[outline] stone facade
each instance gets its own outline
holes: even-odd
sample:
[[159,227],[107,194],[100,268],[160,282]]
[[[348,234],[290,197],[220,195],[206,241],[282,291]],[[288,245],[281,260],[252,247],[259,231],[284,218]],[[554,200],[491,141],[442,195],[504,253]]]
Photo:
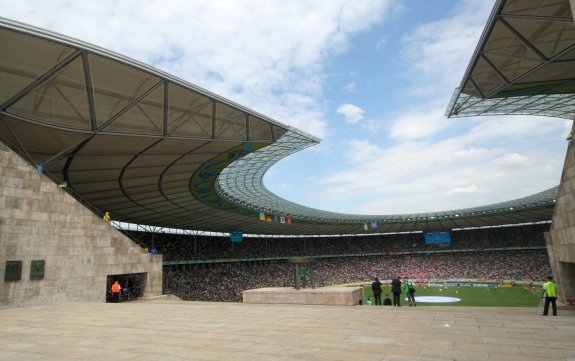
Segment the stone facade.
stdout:
[[[143,296],[160,296],[162,291],[162,256],[150,254],[81,204],[69,194],[10,149],[0,143],[0,307],[39,305],[75,302],[106,302],[107,276],[120,274],[143,273]],[[21,279],[17,281],[6,281],[6,266],[13,261],[21,261]],[[40,280],[31,280],[32,260],[44,267],[44,277]]]
[[572,140],[568,147],[558,195],[551,227],[549,232],[546,236],[547,247],[555,280],[559,285],[559,299],[563,301],[569,298],[575,298],[575,147]]

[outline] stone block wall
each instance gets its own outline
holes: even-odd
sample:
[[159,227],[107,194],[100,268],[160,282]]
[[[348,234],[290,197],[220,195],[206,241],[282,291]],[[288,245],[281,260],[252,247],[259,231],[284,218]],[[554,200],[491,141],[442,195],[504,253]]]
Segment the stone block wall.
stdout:
[[[143,296],[160,296],[162,291],[162,256],[150,254],[81,204],[69,194],[7,147],[0,143],[0,307],[39,305],[73,302],[106,302],[107,275],[145,273]],[[7,261],[22,261],[21,281],[5,281]],[[30,280],[32,261],[44,261],[44,278],[40,280]]]
[[563,300],[567,298],[575,298],[575,147],[572,140],[568,147],[554,213],[550,230],[546,237],[547,246],[555,281],[559,283],[559,299]]

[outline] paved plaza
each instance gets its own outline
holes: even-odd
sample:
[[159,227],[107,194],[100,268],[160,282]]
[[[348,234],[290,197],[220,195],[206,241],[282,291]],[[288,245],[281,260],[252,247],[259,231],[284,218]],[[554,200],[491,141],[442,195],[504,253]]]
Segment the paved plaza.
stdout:
[[156,300],[127,302],[118,304],[80,303],[0,309],[0,360],[20,361],[101,360],[165,361],[188,360],[279,360],[292,361],[313,360],[402,361],[413,360],[500,360],[504,361],[555,360],[575,360],[575,310],[559,310],[559,317],[541,317],[541,309],[531,308],[404,307],[346,306],[266,305]]

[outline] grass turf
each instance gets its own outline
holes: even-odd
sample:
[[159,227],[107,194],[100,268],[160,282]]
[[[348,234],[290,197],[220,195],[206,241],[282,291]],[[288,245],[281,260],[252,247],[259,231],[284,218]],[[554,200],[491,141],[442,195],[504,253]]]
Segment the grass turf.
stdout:
[[[499,288],[487,287],[453,286],[451,287],[416,287],[415,299],[422,296],[432,296],[455,297],[462,300],[458,302],[432,303],[424,302],[416,302],[418,307],[423,306],[464,306],[487,307],[537,307],[539,304],[539,296],[530,293],[522,287],[507,287]],[[373,300],[373,294],[370,286],[364,287],[364,306],[369,296]],[[382,287],[382,301],[386,294],[393,299],[391,289],[386,287]],[[401,296],[401,306],[409,306],[404,292]]]

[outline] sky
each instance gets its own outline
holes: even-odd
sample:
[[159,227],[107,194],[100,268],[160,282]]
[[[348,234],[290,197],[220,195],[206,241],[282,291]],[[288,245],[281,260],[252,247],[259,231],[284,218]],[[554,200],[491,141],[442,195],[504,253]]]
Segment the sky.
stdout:
[[116,52],[152,66],[263,114],[284,124],[293,126],[321,139],[320,144],[285,158],[272,167],[264,176],[264,186],[280,197],[310,207],[340,213],[379,215],[452,210],[506,201],[534,194],[559,184],[567,146],[565,139],[572,122],[564,119],[525,116],[474,117],[447,119],[444,114],[453,91],[459,84],[496,0],[316,0],[210,0],[93,1],[63,0],[0,0],[1,16],[51,30]]

